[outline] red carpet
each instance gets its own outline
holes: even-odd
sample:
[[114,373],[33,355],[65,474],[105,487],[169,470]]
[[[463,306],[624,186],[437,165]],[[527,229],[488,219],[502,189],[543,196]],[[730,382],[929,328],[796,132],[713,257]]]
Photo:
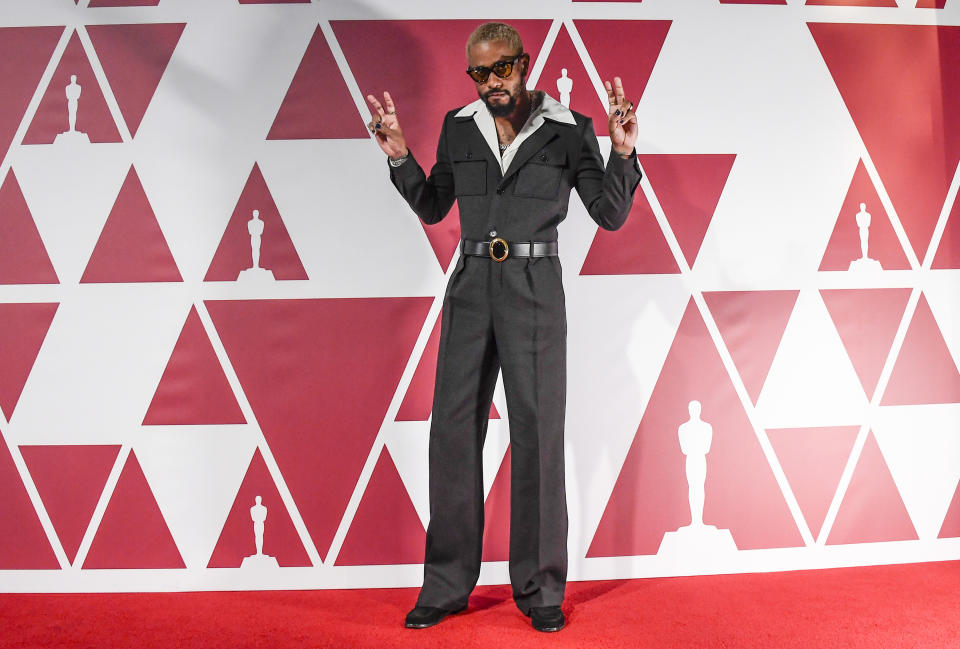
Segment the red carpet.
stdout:
[[780,573],[570,583],[566,604],[568,628],[553,634],[537,634],[514,606],[507,586],[478,587],[466,611],[430,629],[417,631],[402,629],[402,618],[417,596],[414,589],[136,594],[0,595],[0,648],[225,648],[244,647],[377,648],[405,647],[448,649],[471,648],[521,649],[537,647],[606,649],[621,648],[736,648],[871,649],[960,647],[960,562],[950,562]]

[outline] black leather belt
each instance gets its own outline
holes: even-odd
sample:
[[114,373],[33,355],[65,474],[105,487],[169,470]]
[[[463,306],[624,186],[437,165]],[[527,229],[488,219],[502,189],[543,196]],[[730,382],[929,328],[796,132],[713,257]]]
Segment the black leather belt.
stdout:
[[461,241],[461,250],[465,255],[488,257],[499,263],[510,257],[517,257],[524,258],[558,256],[558,241],[544,242],[508,242],[499,237],[486,241],[480,241],[465,239]]

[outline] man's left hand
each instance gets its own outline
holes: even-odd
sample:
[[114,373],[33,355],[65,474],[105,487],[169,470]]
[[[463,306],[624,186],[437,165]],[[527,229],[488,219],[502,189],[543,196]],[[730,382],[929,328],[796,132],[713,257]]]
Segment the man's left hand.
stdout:
[[608,95],[609,111],[608,128],[613,151],[622,156],[627,156],[633,152],[638,133],[638,126],[633,102],[626,99],[621,79],[614,76],[613,83],[605,80],[604,85]]

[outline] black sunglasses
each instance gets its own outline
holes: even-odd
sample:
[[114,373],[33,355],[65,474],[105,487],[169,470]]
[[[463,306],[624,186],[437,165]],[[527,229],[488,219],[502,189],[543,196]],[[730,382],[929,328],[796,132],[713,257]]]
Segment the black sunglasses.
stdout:
[[477,83],[485,83],[492,71],[499,78],[504,79],[511,76],[513,69],[514,63],[525,54],[522,52],[509,60],[496,61],[491,67],[481,66],[470,67],[466,70],[467,74]]

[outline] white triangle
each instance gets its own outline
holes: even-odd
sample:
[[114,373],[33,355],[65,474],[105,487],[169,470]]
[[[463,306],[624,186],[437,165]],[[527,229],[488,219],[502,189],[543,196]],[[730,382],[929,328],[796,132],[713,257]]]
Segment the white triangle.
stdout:
[[863,422],[868,402],[853,367],[821,297],[815,289],[806,289],[801,291],[757,403],[757,411],[762,427],[769,428],[812,427],[857,424]]
[[949,351],[955,363],[960,367],[960,298],[960,273],[955,272],[937,272],[929,273],[925,280],[923,290],[935,320],[944,338]]
[[960,480],[960,404],[939,404],[931,405],[883,407],[873,421],[874,434],[920,539],[936,539],[954,493]]

